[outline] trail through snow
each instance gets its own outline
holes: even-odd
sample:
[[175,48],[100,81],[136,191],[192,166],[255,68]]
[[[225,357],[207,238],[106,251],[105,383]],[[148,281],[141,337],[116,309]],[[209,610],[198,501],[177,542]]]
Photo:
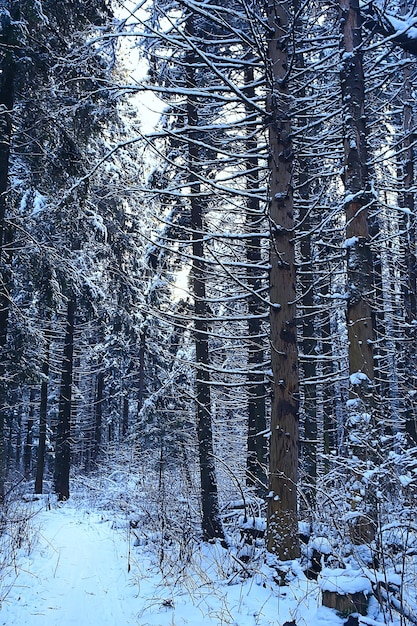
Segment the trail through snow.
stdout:
[[133,600],[137,594],[132,577],[128,573],[128,542],[124,540],[121,531],[113,529],[111,522],[98,513],[80,512],[65,504],[62,508],[56,508],[40,513],[37,522],[39,533],[34,551],[18,563],[15,582],[10,581],[11,588],[3,603],[0,615],[0,624],[4,626],[80,626],[96,624],[108,626],[137,624]]
[[[299,626],[342,626],[346,621],[322,605],[317,583],[301,576],[285,587],[279,587],[273,579],[272,570],[262,563],[252,576],[244,577],[245,567],[218,544],[198,546],[188,560],[179,562],[174,549],[170,559],[165,555],[164,573],[160,567],[156,539],[150,538],[150,543],[133,547],[136,531],[131,532],[127,517],[115,512],[89,508],[85,501],[72,499],[69,503],[47,506],[48,500],[32,503],[34,513],[28,538],[15,552],[14,561],[7,571],[0,569],[0,626],[201,626],[275,626],[294,621]],[[382,626],[371,611],[368,618],[360,618],[360,625]],[[18,514],[11,526],[16,536],[20,535]],[[33,541],[34,530],[38,529]]]

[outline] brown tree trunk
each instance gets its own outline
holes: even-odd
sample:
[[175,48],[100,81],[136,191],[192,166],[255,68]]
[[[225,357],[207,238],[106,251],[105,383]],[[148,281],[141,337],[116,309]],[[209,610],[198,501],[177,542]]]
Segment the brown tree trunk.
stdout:
[[[374,337],[372,305],[374,301],[373,264],[368,227],[368,210],[370,199],[367,163],[364,79],[361,52],[361,19],[358,0],[340,0],[341,20],[341,82],[344,118],[344,181],[346,192],[345,206],[346,226],[347,272],[349,298],[347,305],[348,347],[350,383],[349,435],[353,437],[348,445],[353,454],[362,462],[366,462],[368,455],[367,445],[373,442],[369,440],[373,416],[374,394],[374,364],[373,347]],[[352,540],[358,544],[371,540],[374,534],[372,503],[367,502],[364,508],[369,510],[365,516],[357,515],[352,531]],[[351,496],[353,509],[362,499],[357,487],[353,486]],[[360,484],[361,475],[359,467],[352,479],[354,485]]]
[[[368,229],[368,218],[369,186],[367,165],[365,114],[364,105],[365,101],[364,80],[361,55],[359,51],[361,46],[359,0],[341,0],[342,67],[341,74],[342,95],[345,114],[344,143],[344,182],[346,190],[345,210],[346,214],[346,239],[349,297],[347,311],[349,350],[349,367],[352,378],[351,386],[353,394],[363,399],[367,405],[368,389],[371,394],[374,376],[372,311],[371,304],[373,297],[372,273],[373,269]],[[364,374],[354,378],[355,373]]]
[[297,504],[298,450],[298,359],[295,312],[296,286],[293,198],[292,184],[293,154],[291,140],[290,95],[288,81],[290,58],[288,47],[290,42],[292,3],[268,1],[267,8],[268,14],[269,38],[268,55],[270,62],[270,93],[268,99],[270,156],[269,160],[270,178],[270,203],[269,212],[271,235],[270,264],[270,336],[273,379],[273,391],[271,412],[270,473],[268,513],[268,532],[267,549],[282,561],[297,558],[300,553],[298,534]]

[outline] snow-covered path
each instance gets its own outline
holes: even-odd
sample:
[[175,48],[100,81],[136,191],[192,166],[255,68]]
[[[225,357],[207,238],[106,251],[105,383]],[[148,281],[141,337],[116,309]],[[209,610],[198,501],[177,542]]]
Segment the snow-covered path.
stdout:
[[[15,553],[14,565],[10,564],[7,572],[0,569],[0,626],[201,626],[275,626],[295,621],[298,626],[342,626],[345,620],[337,616],[334,611],[322,606],[317,584],[301,576],[285,587],[276,586],[271,569],[261,562],[251,577],[244,575],[246,566],[218,544],[198,546],[187,561],[177,563],[175,559],[168,560],[163,573],[159,567],[158,551],[152,543],[128,550],[135,536],[133,531],[129,541],[129,523],[120,511],[91,510],[86,500],[75,498],[63,505],[46,506],[47,501],[31,503],[36,513],[30,523],[29,542],[25,541]],[[372,617],[360,619],[363,625],[383,626]],[[19,535],[19,516],[15,515],[17,523],[13,525],[15,536]],[[33,539],[35,528],[39,529]]]
[[67,505],[39,514],[38,525],[40,529],[35,548],[19,565],[17,578],[2,605],[0,620],[1,626],[80,626],[96,624],[108,626],[137,624],[134,598],[137,594],[137,588],[128,572],[128,543],[119,530],[114,530],[110,521],[103,519],[99,513],[83,513],[80,517],[80,512]]

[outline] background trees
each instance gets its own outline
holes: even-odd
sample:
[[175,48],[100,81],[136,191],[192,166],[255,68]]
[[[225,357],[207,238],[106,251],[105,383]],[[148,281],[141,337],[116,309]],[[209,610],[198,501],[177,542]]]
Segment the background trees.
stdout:
[[[21,448],[25,439],[25,472],[33,472],[37,455],[37,490],[41,489],[44,459],[48,479],[65,448],[65,484],[56,487],[62,498],[68,497],[68,450],[76,466],[92,471],[110,456],[128,450],[135,473],[145,466],[158,475],[159,492],[166,494],[165,472],[178,475],[183,489],[200,506],[203,539],[223,538],[229,503],[244,507],[245,516],[268,518],[268,549],[282,561],[299,557],[298,518],[317,520],[334,507],[354,530],[350,538],[371,543],[373,533],[361,530],[383,525],[388,508],[380,499],[413,475],[408,463],[415,441],[415,149],[415,115],[412,88],[416,70],[413,47],[397,29],[413,18],[395,5],[368,4],[363,11],[358,2],[255,2],[232,0],[221,7],[205,0],[148,3],[125,14],[118,33],[111,31],[107,6],[96,2],[78,16],[67,6],[65,25],[47,2],[21,19],[40,28],[38,42],[14,25],[26,57],[17,59],[5,22],[3,65],[15,72],[14,102],[4,103],[3,276],[3,406],[9,477],[22,468]],[[113,69],[115,38],[131,39],[148,71],[139,81]],[[120,93],[157,94],[165,108],[155,129],[139,128],[134,107]]]

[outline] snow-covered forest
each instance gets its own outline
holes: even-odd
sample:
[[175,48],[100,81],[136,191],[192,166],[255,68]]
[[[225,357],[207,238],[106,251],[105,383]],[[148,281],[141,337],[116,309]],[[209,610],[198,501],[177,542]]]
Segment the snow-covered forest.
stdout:
[[4,0],[0,4],[0,624],[195,625],[202,620],[209,625],[407,626],[417,623],[417,0]]

